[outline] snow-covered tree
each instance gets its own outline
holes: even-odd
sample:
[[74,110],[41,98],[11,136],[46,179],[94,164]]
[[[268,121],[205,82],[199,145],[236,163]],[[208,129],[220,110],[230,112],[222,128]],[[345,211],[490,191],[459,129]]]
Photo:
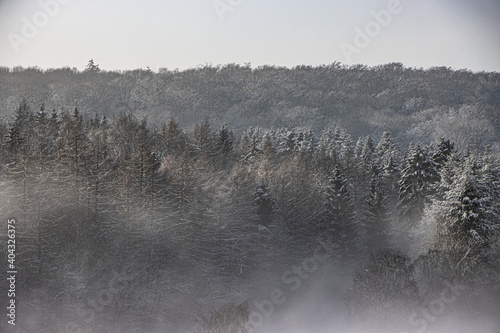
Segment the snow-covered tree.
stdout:
[[224,125],[215,133],[215,139],[216,153],[222,156],[224,161],[232,154],[234,146],[234,136],[233,132]]
[[384,131],[380,140],[375,149],[375,154],[377,163],[381,169],[388,163],[391,158],[395,163],[398,163],[397,158],[397,152],[395,144],[390,132]]
[[449,159],[454,152],[454,144],[449,141],[442,138],[438,145],[436,150],[432,156],[432,159],[438,169],[441,169],[444,165]]
[[337,154],[335,146],[334,134],[329,129],[325,129],[322,133],[318,141],[317,147],[313,155],[317,170],[323,174],[325,174],[334,168],[337,162]]
[[210,155],[213,151],[213,139],[208,118],[200,124],[196,124],[191,134],[191,141],[192,147],[195,153],[202,155]]
[[273,215],[274,211],[275,201],[271,194],[269,189],[264,179],[262,179],[257,185],[254,190],[254,204],[257,208],[257,214],[259,218],[259,224],[263,226],[267,226],[272,223]]
[[381,249],[387,249],[389,246],[390,234],[390,221],[391,223],[390,212],[387,202],[387,190],[383,179],[381,175],[377,176],[373,176],[370,185],[369,197],[367,201],[367,206],[363,223],[364,238],[366,242],[366,249],[371,252],[374,253]]
[[262,150],[264,154],[268,160],[273,158],[275,156],[276,152],[272,138],[272,134],[268,131],[264,136],[262,143]]
[[101,70],[98,64],[95,64],[94,60],[91,58],[86,66],[85,71],[85,72],[96,73],[100,72]]
[[164,147],[164,151],[159,152],[163,155],[171,154],[176,155],[181,155],[186,147],[186,137],[175,120],[174,118],[170,118],[164,126],[162,127],[160,136],[162,141],[160,145]]
[[488,248],[492,237],[496,235],[500,227],[500,218],[497,207],[496,194],[490,184],[491,178],[487,175],[488,171],[482,169],[475,155],[470,155],[465,159],[464,164],[449,181],[445,179],[440,183],[440,190],[444,192],[443,199],[435,202],[439,209],[436,217],[437,223],[437,243],[446,248]]
[[422,217],[426,202],[428,202],[428,196],[433,193],[433,184],[440,180],[435,165],[429,156],[428,151],[419,145],[411,146],[407,154],[404,168],[401,173],[401,178],[399,181],[399,200],[398,207],[400,211],[400,216],[402,220],[404,228],[412,228],[417,226]]
[[351,256],[356,254],[359,249],[359,229],[356,225],[355,216],[354,205],[350,195],[348,183],[342,171],[338,167],[333,170],[328,178],[327,183],[324,189],[324,221],[328,234],[333,236],[335,240],[341,247],[344,255]]

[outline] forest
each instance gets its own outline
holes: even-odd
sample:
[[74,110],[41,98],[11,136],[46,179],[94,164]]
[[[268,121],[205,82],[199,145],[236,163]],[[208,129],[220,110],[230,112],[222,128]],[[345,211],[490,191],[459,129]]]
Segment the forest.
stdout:
[[[153,71],[104,72],[91,62],[83,73],[73,69],[2,68],[0,75],[0,209],[3,220],[16,219],[17,287],[18,321],[13,332],[327,332],[498,332],[500,328],[500,163],[500,74],[439,69],[409,69],[395,63],[374,68],[333,64],[329,66],[286,68],[231,65],[202,67],[183,71]],[[7,227],[1,227],[2,245],[7,243]],[[8,280],[1,278],[1,290],[8,290]],[[7,247],[1,246],[2,258],[7,258]]]
[[112,119],[122,113],[132,113],[139,119],[147,118],[149,124],[165,123],[173,116],[183,129],[190,130],[198,123],[206,118],[216,127],[226,123],[239,137],[247,128],[258,126],[266,129],[286,127],[307,127],[319,133],[326,127],[340,127],[346,130],[355,138],[370,135],[376,139],[385,131],[390,131],[402,151],[411,143],[431,144],[445,137],[464,149],[467,145],[490,144],[498,151],[500,124],[499,110],[500,100],[500,72],[474,72],[441,67],[426,69],[404,67],[400,62],[372,67],[361,65],[348,66],[337,62],[321,66],[299,66],[290,68],[266,65],[255,68],[250,64],[203,65],[185,70],[160,68],[156,73],[149,68],[123,71],[103,71],[95,61],[91,60],[83,72],[73,68],[44,69],[16,67],[12,68],[0,67],[0,121],[14,122],[14,112],[24,97],[37,109],[44,103],[48,111],[71,112],[76,106],[84,116],[92,117],[96,114]]

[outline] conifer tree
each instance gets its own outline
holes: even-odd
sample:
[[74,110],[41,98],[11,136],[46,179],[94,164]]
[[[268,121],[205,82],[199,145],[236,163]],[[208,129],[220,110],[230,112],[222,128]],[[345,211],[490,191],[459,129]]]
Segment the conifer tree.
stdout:
[[94,60],[91,58],[88,63],[85,69],[85,72],[93,73],[97,73],[101,71],[101,70],[98,64],[95,64]]
[[425,203],[429,201],[427,197],[433,193],[433,184],[440,180],[436,168],[427,151],[419,145],[415,146],[411,146],[407,154],[405,165],[399,181],[399,201],[398,206],[403,224],[402,228],[412,228],[417,226],[422,217],[424,210]]
[[216,140],[215,145],[216,143],[216,153],[222,157],[224,162],[232,153],[234,146],[234,135],[232,131],[228,129],[224,124],[215,134]]
[[195,153],[206,156],[211,154],[213,149],[213,143],[212,134],[209,123],[208,119],[206,119],[200,124],[196,124],[192,132],[191,137],[192,146]]
[[481,249],[488,249],[491,241],[498,232],[500,227],[497,204],[495,200],[496,196],[495,190],[490,185],[491,178],[488,174],[490,170],[484,170],[476,156],[473,154],[465,158],[463,166],[455,165],[458,169],[450,179],[443,179],[440,185],[440,190],[444,192],[443,199],[435,202],[439,208],[439,212],[437,216],[438,226],[437,231],[438,235],[436,240],[440,246],[449,249],[462,249],[466,248]]
[[356,254],[359,249],[359,229],[355,224],[355,217],[354,206],[350,194],[347,181],[341,170],[337,166],[331,173],[328,179],[324,194],[325,198],[325,222],[327,223],[328,231],[340,245],[344,255],[349,256]]
[[444,165],[450,158],[454,152],[454,144],[449,141],[442,138],[438,145],[437,146],[436,152],[432,155],[432,159],[435,164],[437,169],[440,170]]
[[259,224],[263,226],[268,226],[271,224],[273,216],[275,202],[264,179],[262,179],[257,185],[254,190],[254,203],[257,207],[257,214],[259,218]]
[[22,159],[28,160],[31,154],[32,137],[33,121],[33,114],[26,99],[23,99],[16,110],[14,123],[10,127],[5,141],[8,152],[13,160]]
[[381,138],[375,149],[375,154],[377,163],[380,168],[388,164],[388,160],[392,158],[393,162],[398,163],[397,158],[397,153],[395,144],[390,132],[384,131]]
[[381,249],[387,249],[389,245],[390,214],[387,204],[387,194],[385,185],[382,176],[378,176],[373,176],[370,183],[369,197],[367,201],[367,208],[364,219],[364,230],[367,250],[374,253]]
[[322,174],[326,175],[329,171],[333,169],[337,162],[337,154],[335,146],[334,135],[328,128],[322,132],[318,142],[317,147],[313,155],[317,170]]
[[162,144],[160,145],[165,148],[165,152],[162,152],[162,155],[170,154],[177,155],[181,155],[186,147],[186,139],[185,135],[182,131],[177,123],[174,118],[170,118],[167,122],[162,128],[161,133]]
[[262,143],[262,150],[265,156],[268,160],[272,159],[275,155],[276,154],[276,150],[274,146],[270,132],[267,132],[264,136]]

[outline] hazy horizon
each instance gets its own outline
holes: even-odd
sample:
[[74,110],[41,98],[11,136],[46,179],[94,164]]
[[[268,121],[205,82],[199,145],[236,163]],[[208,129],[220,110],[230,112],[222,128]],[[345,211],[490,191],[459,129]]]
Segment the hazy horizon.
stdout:
[[440,66],[477,71],[500,71],[499,21],[500,3],[493,0],[470,1],[397,1],[365,0],[354,3],[346,1],[276,1],[272,2],[236,0],[149,1],[140,3],[129,1],[99,3],[95,1],[61,0],[21,1],[1,0],[0,5],[0,66],[36,66],[44,68],[75,67],[82,70],[91,57],[105,70],[149,68],[155,71],[162,67],[184,69],[206,64],[251,63],[254,68],[265,64],[290,67],[303,64],[313,66],[338,62],[349,65],[362,63],[371,66],[399,61],[408,67],[426,68]]

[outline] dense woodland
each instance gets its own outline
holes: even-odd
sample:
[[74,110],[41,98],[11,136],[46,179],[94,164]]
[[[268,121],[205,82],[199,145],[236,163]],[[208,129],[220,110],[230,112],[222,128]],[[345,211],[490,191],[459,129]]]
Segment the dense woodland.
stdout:
[[419,141],[430,145],[444,136],[462,148],[470,144],[498,144],[500,129],[500,74],[495,72],[474,72],[441,67],[426,69],[405,67],[398,62],[374,67],[360,65],[348,66],[338,63],[321,66],[298,66],[293,68],[266,66],[254,68],[249,64],[205,65],[185,70],[159,69],[157,73],[147,69],[128,71],[104,71],[92,60],[84,71],[68,68],[42,70],[37,68],[0,68],[0,120],[12,123],[19,101],[26,97],[37,110],[44,103],[48,111],[52,110],[72,112],[75,107],[79,108],[83,115],[92,117],[96,114],[113,118],[122,113],[131,113],[139,119],[147,118],[150,124],[163,123],[173,116],[182,128],[191,130],[195,124],[206,118],[216,127],[226,123],[238,136],[248,128],[258,126],[267,129],[285,127],[305,126],[319,133],[326,127],[343,127],[355,138],[370,135],[377,138],[385,131],[390,131],[402,151],[411,143]]
[[[266,68],[253,69],[234,65],[179,71],[104,73],[95,67],[81,73],[67,69],[54,70],[16,69],[1,72],[0,99],[5,120],[1,127],[0,164],[0,209],[3,218],[17,219],[19,332],[177,332],[182,329],[209,332],[251,332],[248,319],[255,300],[262,300],[292,266],[312,256],[318,241],[333,244],[319,288],[312,278],[306,288],[320,289],[322,306],[341,302],[345,321],[373,329],[421,332],[422,327],[439,323],[422,315],[417,318],[411,314],[429,307],[450,283],[461,285],[455,301],[446,302],[446,314],[457,314],[454,322],[463,325],[474,321],[486,333],[499,314],[500,294],[500,170],[498,147],[500,92],[499,74],[452,71],[448,69],[414,70],[393,64],[375,68],[333,66],[322,67]],[[274,321],[300,301],[300,294],[288,292],[289,303],[277,310]],[[119,110],[120,103],[134,109]]]

